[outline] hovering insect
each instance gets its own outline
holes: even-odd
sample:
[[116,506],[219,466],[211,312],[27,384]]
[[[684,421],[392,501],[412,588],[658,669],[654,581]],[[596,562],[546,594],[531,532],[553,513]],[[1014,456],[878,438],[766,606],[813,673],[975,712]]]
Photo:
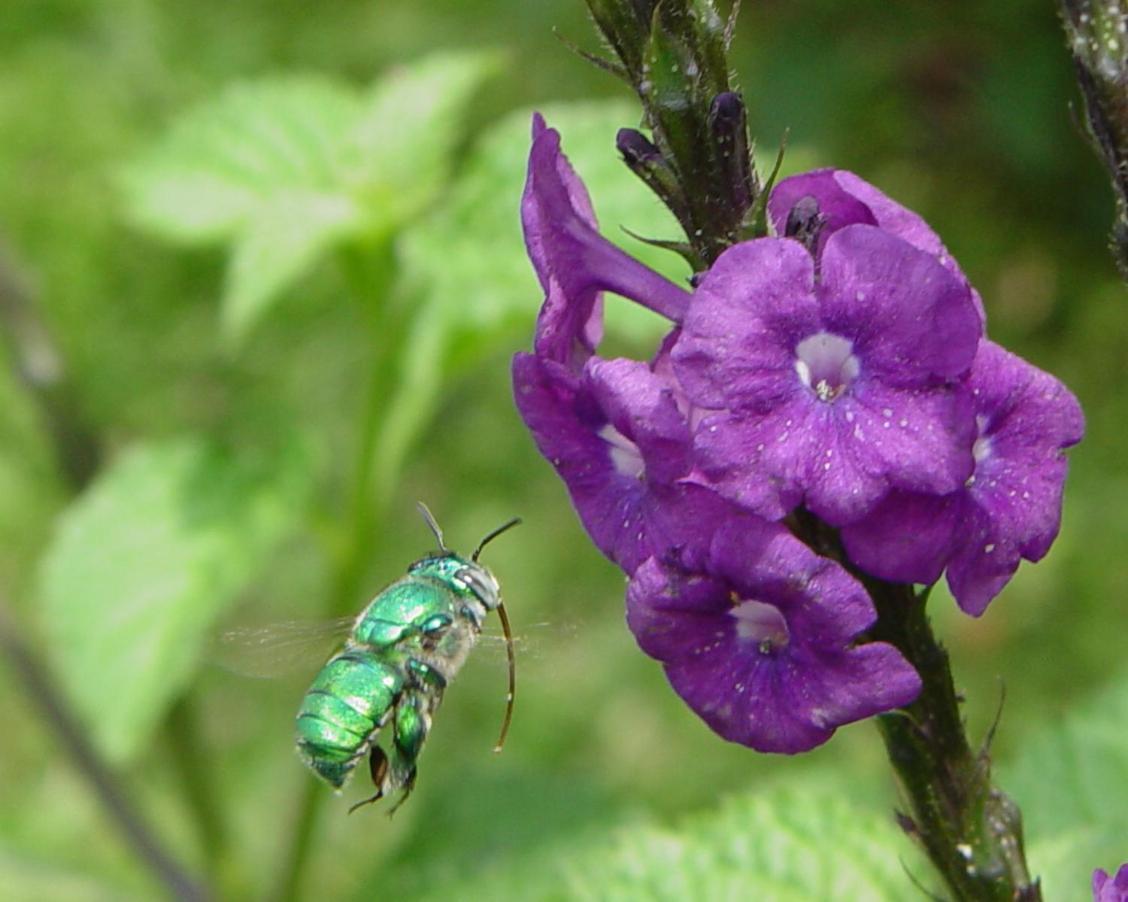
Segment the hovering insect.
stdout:
[[[478,637],[487,612],[497,610],[506,640],[509,683],[505,715],[494,751],[501,751],[510,724],[515,690],[515,662],[509,622],[495,577],[477,561],[485,545],[521,521],[516,517],[486,535],[468,559],[446,548],[441,530],[427,507],[420,502],[417,507],[438,542],[438,550],[410,564],[406,575],[380,592],[356,619],[343,647],[326,662],[304,697],[297,716],[297,751],[306,764],[335,789],[341,789],[366,753],[376,794],[352,806],[349,812],[401,789],[402,794],[390,814],[410,795],[416,779],[417,762],[446,687],[461,668]],[[391,734],[377,744],[377,733],[391,720]]]

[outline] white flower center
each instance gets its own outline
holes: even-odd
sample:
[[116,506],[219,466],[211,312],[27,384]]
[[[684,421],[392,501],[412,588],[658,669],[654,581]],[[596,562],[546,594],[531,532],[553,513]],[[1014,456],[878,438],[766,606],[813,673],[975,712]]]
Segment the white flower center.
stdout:
[[992,455],[992,440],[991,436],[986,434],[988,425],[987,417],[978,414],[976,418],[978,436],[973,445],[973,456],[977,465]]
[[777,649],[785,648],[789,642],[789,633],[785,619],[779,609],[773,605],[753,600],[745,600],[733,597],[734,607],[728,612],[736,621],[737,638],[743,641],[755,643],[760,654],[768,655]]
[[853,344],[849,339],[824,331],[809,336],[798,343],[795,349],[795,369],[804,385],[812,391],[820,401],[832,402],[844,392],[859,374],[860,364],[857,357],[853,355]]
[[610,446],[609,453],[616,472],[632,478],[641,479],[645,471],[645,465],[638,446],[619,431],[612,424],[608,423],[599,430],[597,435]]

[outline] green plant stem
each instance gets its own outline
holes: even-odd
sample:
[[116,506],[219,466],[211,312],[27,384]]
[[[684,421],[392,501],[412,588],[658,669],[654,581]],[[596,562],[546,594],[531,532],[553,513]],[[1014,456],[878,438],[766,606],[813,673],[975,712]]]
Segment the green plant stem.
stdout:
[[[0,327],[10,346],[10,356],[16,373],[37,406],[52,443],[62,476],[73,494],[81,492],[96,474],[102,457],[100,437],[86,424],[75,401],[76,394],[60,351],[38,313],[34,297],[6,251],[0,247]],[[32,647],[23,640],[22,632],[5,599],[0,596],[0,647],[24,685],[28,698],[60,739],[61,747],[79,773],[88,781],[110,820],[116,824],[131,849],[174,898],[188,900],[208,899],[209,891],[179,865],[128,798],[118,778],[97,752]]]
[[171,757],[180,774],[187,801],[196,826],[210,881],[213,887],[230,890],[222,893],[226,898],[235,887],[243,885],[231,868],[234,864],[227,855],[228,843],[228,832],[207,754],[200,740],[200,721],[196,707],[189,696],[182,696],[174,705],[169,714],[166,725]]
[[117,827],[134,853],[173,898],[195,902],[209,898],[209,894],[161,845],[154,832],[125,794],[118,780],[88,741],[85,731],[71,712],[49,675],[23,640],[6,600],[0,596],[0,646],[31,700],[43,717],[45,723],[54,731],[67,755],[92,788],[109,818]]
[[[348,525],[348,548],[341,556],[326,612],[330,617],[356,609],[381,524],[385,516],[403,457],[388,443],[403,443],[399,430],[385,428],[389,414],[403,399],[402,391],[393,391],[403,336],[407,327],[402,313],[390,305],[387,290],[391,275],[390,249],[385,247],[377,254],[356,247],[344,251],[342,261],[355,295],[361,300],[367,321],[367,340],[372,352],[367,384],[359,417],[360,426],[350,484],[346,521]],[[314,780],[304,777],[296,815],[283,859],[284,866],[272,897],[281,902],[297,898],[310,856],[317,817],[327,793]]]
[[967,740],[947,653],[934,636],[926,612],[927,591],[917,595],[911,586],[862,578],[880,615],[871,637],[895,645],[918,672],[924,685],[918,698],[907,707],[878,717],[878,726],[912,814],[898,816],[903,829],[921,844],[957,900],[985,900],[1034,902],[1042,897],[1037,880],[1031,881],[1024,857],[1021,815],[1017,807],[992,782],[988,747],[974,751]]

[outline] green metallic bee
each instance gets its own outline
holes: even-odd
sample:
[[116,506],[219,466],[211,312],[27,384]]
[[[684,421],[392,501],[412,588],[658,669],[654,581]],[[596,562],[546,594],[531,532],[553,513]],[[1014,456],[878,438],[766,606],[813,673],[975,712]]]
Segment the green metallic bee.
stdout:
[[[401,789],[403,793],[392,812],[404,802],[414,787],[418,759],[446,687],[461,668],[478,637],[487,613],[497,609],[506,639],[509,668],[509,687],[505,715],[495,751],[501,750],[511,721],[515,687],[515,665],[512,636],[497,580],[478,560],[484,545],[521,521],[516,517],[485,536],[468,560],[447,548],[438,525],[426,506],[419,502],[419,510],[438,541],[438,551],[411,563],[406,575],[380,592],[356,619],[343,647],[326,662],[304,697],[297,716],[297,750],[306,765],[339,791],[367,753],[376,794],[351,807],[349,812]],[[390,720],[391,734],[378,745],[375,737]]]

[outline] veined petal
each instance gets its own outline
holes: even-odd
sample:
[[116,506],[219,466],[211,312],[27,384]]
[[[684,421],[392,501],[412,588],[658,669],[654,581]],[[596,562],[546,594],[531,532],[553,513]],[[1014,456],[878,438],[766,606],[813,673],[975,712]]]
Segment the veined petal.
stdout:
[[838,565],[813,553],[778,524],[763,523],[745,515],[726,518],[716,530],[707,560],[697,568],[675,558],[650,558],[637,569],[628,588],[628,623],[644,651],[662,662],[672,686],[704,721],[722,737],[763,751],[795,754],[825,742],[838,726],[910,702],[920,690],[920,678],[893,647],[882,643],[856,645],[857,634],[874,620],[873,607],[861,586]]
[[689,293],[631,257],[599,234],[586,190],[561,151],[559,133],[547,127],[538,113],[533,120],[533,140],[521,209],[526,245],[546,296],[538,321],[534,348],[539,355],[565,363],[581,362],[594,351],[602,334],[598,296],[603,289],[615,292],[678,322],[683,316],[689,301]]
[[765,238],[738,244],[724,252],[701,281],[672,354],[676,374],[693,402],[706,408],[771,408],[779,396],[795,391],[794,350],[798,342],[819,328],[818,311],[813,291],[814,263],[801,244],[789,240]]
[[854,340],[858,355],[864,359],[867,370],[878,373],[887,383],[909,387],[919,385],[931,376],[954,377],[964,373],[972,364],[983,327],[967,285],[939,264],[934,257],[873,226],[852,225],[828,237],[821,261],[820,310],[826,329]]

